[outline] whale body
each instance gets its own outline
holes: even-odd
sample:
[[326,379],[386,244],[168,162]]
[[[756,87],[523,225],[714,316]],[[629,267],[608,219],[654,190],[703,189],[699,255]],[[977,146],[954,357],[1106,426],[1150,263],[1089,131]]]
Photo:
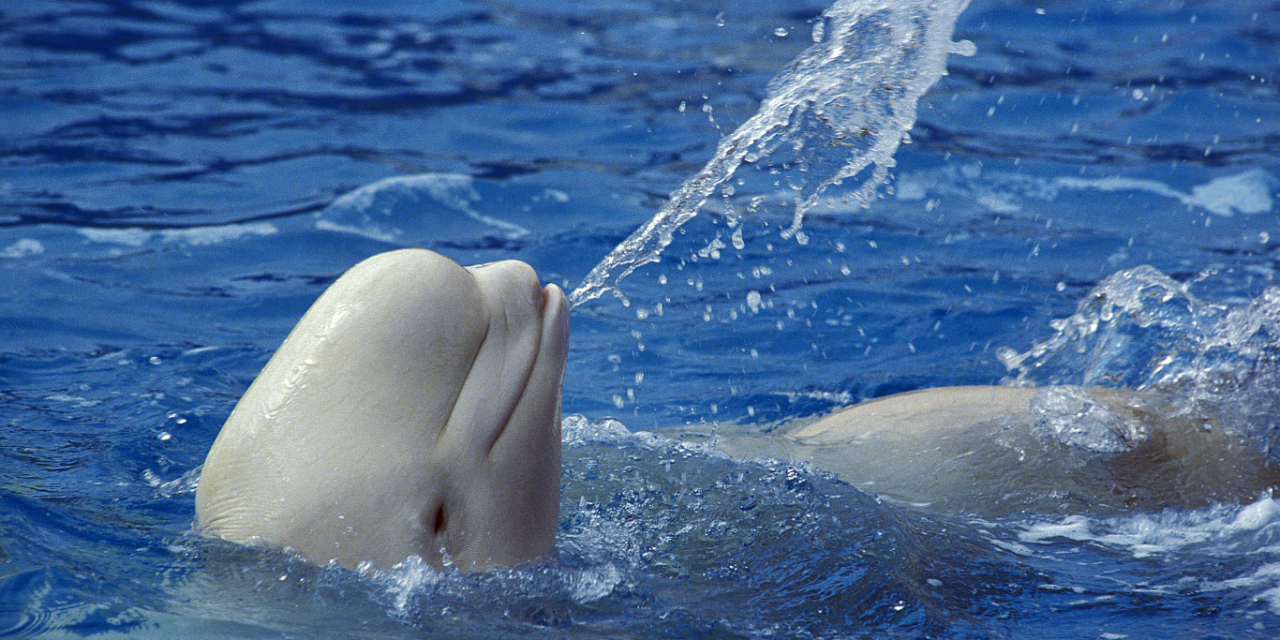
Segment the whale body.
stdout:
[[217,437],[202,468],[195,501],[199,528],[233,542],[289,548],[318,564],[392,566],[415,555],[436,566],[449,564],[468,571],[531,561],[552,551],[558,520],[560,476],[560,397],[568,338],[568,307],[562,291],[553,284],[542,288],[534,271],[522,262],[506,261],[466,268],[427,250],[407,249],[370,257],[339,277],[309,309],[240,400]]
[[1254,442],[1222,426],[1212,413],[1182,406],[1166,393],[1066,386],[1047,387],[963,386],[927,389],[888,396],[849,407],[813,422],[762,434],[723,425],[715,436],[715,446],[736,457],[767,457],[811,464],[885,500],[949,514],[992,518],[1022,512],[1047,514],[1100,513],[1203,507],[1218,502],[1248,503],[1280,483],[1280,469]]

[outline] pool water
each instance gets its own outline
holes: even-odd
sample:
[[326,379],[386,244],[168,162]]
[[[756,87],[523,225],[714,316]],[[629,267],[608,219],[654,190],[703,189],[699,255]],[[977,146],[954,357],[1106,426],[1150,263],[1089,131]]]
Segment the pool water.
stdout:
[[1280,223],[1280,4],[1252,2],[971,2],[954,28],[977,52],[946,57],[949,73],[921,98],[909,141],[867,207],[850,197],[857,184],[831,186],[790,235],[795,194],[829,155],[762,157],[728,179],[654,261],[574,309],[565,390],[563,498],[556,556],[533,567],[472,575],[416,564],[353,572],[209,540],[193,531],[195,488],[204,456],[235,402],[309,304],[343,271],[367,255],[407,246],[428,247],[467,264],[515,257],[569,291],[717,153],[717,143],[757,113],[773,78],[804,54],[826,1],[322,2],[27,1],[0,6],[0,635],[16,637],[154,637],[1273,638],[1280,634],[1280,501],[1268,495],[1199,509],[978,519],[944,516],[885,502],[805,464],[730,458],[701,443],[716,428],[761,431],[892,392],[959,384],[1063,384],[1174,388],[1272,455],[1280,421]]

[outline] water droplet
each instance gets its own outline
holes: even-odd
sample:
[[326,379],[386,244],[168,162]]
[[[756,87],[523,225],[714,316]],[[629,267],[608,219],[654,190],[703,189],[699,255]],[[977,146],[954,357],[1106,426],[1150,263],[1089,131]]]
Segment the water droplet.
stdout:
[[786,37],[789,35],[789,31],[784,27],[779,27],[774,30],[774,35],[778,37]]
[[949,51],[949,53],[966,57],[971,57],[976,55],[977,49],[976,45],[968,39],[952,42]]

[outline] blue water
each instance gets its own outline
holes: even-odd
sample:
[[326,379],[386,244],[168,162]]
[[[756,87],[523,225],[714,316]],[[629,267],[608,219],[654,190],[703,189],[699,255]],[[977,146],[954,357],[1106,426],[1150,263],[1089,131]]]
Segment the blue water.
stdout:
[[[309,566],[283,553],[244,549],[202,538],[192,528],[198,467],[233,404],[312,300],[359,258],[402,246],[427,246],[467,264],[511,257],[530,262],[545,280],[571,288],[713,156],[718,140],[755,114],[770,80],[801,54],[826,3],[797,0],[552,2],[182,2],[25,0],[0,6],[0,635],[22,637],[462,637],[1273,638],[1280,635],[1280,502],[1269,497],[1195,510],[977,520],[935,516],[879,501],[815,469],[769,460],[738,461],[685,439],[720,424],[759,429],[897,391],[954,384],[1053,383],[1178,387],[1265,449],[1274,445],[1280,412],[1280,223],[1280,4],[1255,2],[974,2],[960,17],[954,36],[976,44],[925,97],[890,180],[866,209],[833,188],[790,238],[789,190],[805,167],[765,162],[683,228],[661,259],[620,282],[627,301],[609,294],[576,307],[565,391],[564,492],[556,557],[532,568],[466,576],[416,565],[359,573]],[[740,215],[741,249],[728,222]]]

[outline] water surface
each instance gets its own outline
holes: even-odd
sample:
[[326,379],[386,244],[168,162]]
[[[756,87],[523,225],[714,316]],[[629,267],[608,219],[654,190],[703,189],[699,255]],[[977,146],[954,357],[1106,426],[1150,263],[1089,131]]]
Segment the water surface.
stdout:
[[757,114],[771,80],[807,48],[826,2],[337,2],[305,7],[279,2],[27,2],[0,7],[0,477],[0,634],[18,637],[611,637],[1274,638],[1280,631],[1280,504],[1268,496],[1200,509],[971,520],[885,503],[818,470],[781,461],[733,459],[683,438],[721,424],[761,431],[891,392],[954,384],[1176,385],[1267,449],[1276,435],[1280,140],[1280,6],[1248,2],[972,2],[953,34],[976,45],[973,57],[949,56],[949,74],[920,99],[914,128],[869,207],[833,185],[790,235],[800,170],[778,155],[710,199],[661,256],[620,283],[627,300],[607,295],[576,307],[565,391],[564,493],[557,556],[533,568],[465,576],[415,565],[362,573],[308,566],[287,555],[211,542],[192,532],[194,487],[204,455],[234,403],[308,305],[344,270],[367,255],[405,246],[427,246],[465,263],[516,257],[569,290],[714,156],[720,139]]

